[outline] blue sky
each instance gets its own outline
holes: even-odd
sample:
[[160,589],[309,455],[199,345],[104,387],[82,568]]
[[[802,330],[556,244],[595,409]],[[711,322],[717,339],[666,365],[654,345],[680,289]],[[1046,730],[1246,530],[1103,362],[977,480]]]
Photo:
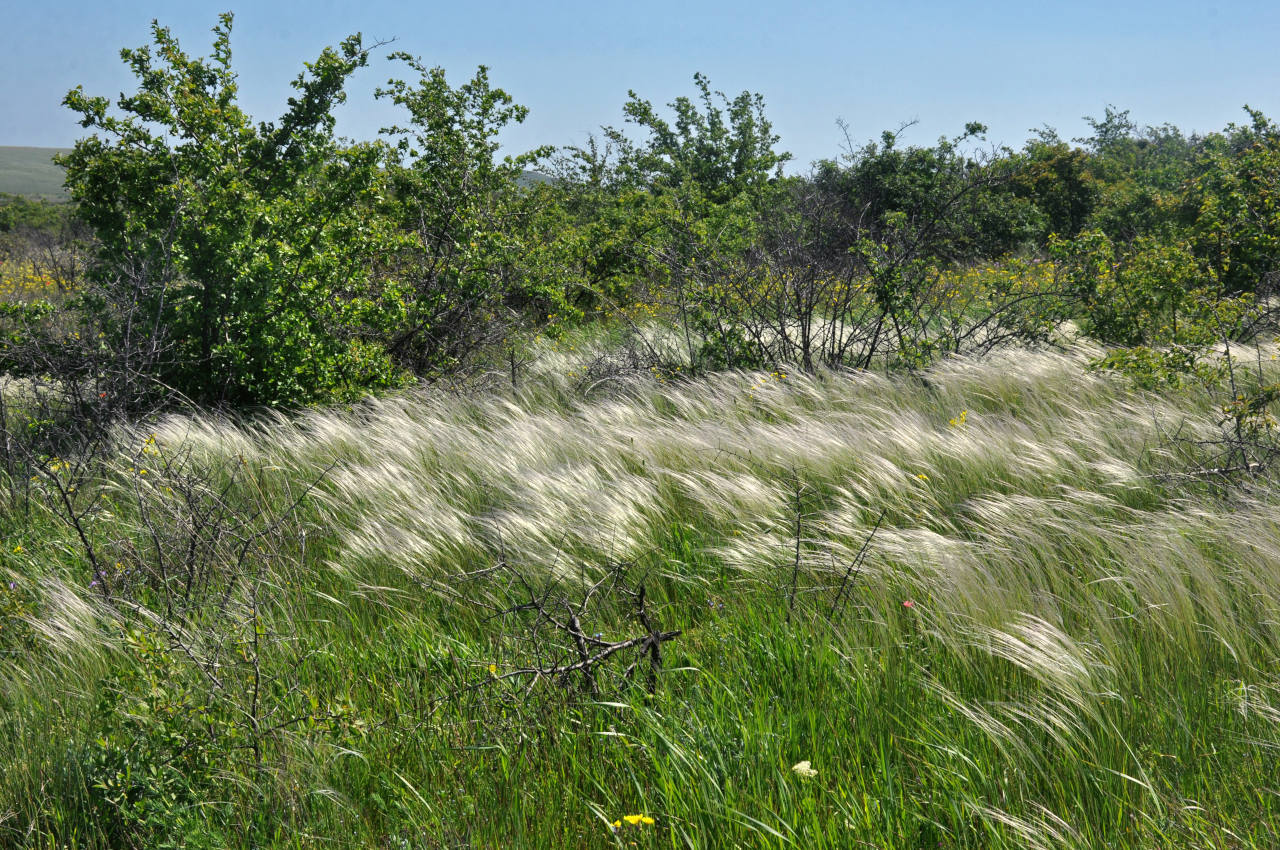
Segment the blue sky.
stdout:
[[[59,101],[77,83],[93,94],[115,95],[134,86],[118,57],[120,47],[147,44],[152,18],[171,28],[190,54],[206,55],[219,11],[234,11],[233,47],[243,106],[258,120],[276,118],[288,93],[287,84],[322,48],[358,31],[445,67],[455,85],[470,77],[478,63],[490,66],[491,80],[532,110],[526,123],[503,137],[510,151],[545,144],[579,144],[602,124],[619,124],[628,89],[659,104],[693,91],[692,75],[699,70],[730,95],[746,89],[763,94],[782,147],[795,154],[794,170],[839,153],[843,137],[835,122],[843,118],[858,143],[914,119],[907,141],[926,144],[974,119],[990,125],[990,140],[1020,147],[1032,128],[1051,124],[1066,138],[1085,134],[1084,115],[1101,116],[1107,103],[1128,109],[1140,124],[1172,123],[1186,130],[1210,131],[1243,119],[1245,102],[1280,120],[1280,2],[1094,2],[795,2],[543,2],[404,3],[334,0],[245,4],[194,2],[6,2],[0,32],[0,145],[69,146],[82,132]],[[372,89],[397,72],[382,53],[355,81],[338,126],[348,136],[367,138],[397,117],[389,105],[373,102]]]

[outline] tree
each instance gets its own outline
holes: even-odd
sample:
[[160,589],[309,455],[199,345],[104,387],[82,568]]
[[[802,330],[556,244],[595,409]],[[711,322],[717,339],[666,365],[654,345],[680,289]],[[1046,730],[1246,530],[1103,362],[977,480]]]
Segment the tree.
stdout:
[[1013,175],[1011,187],[1015,196],[1032,202],[1044,217],[1043,228],[1036,238],[1039,244],[1044,245],[1051,235],[1071,239],[1085,227],[1097,203],[1100,186],[1091,172],[1092,159],[1089,153],[1062,140],[1053,129],[1046,128],[1037,132],[1036,137],[1028,141],[1021,152],[1012,157],[1011,168]]
[[540,243],[522,225],[539,211],[534,197],[519,185],[525,170],[551,153],[549,147],[498,160],[498,136],[508,124],[522,122],[529,112],[502,89],[490,86],[487,68],[481,66],[472,79],[455,89],[449,85],[443,68],[429,67],[408,53],[394,53],[391,58],[405,63],[418,76],[415,82],[393,79],[375,93],[406,109],[409,123],[382,130],[395,140],[396,157],[389,167],[388,217],[398,225],[401,239],[384,266],[385,278],[405,306],[389,337],[388,350],[397,361],[420,373],[454,367],[484,343],[506,334],[513,309],[535,300],[542,315],[560,297],[555,283],[539,272]]
[[1016,196],[1016,173],[1004,149],[970,152],[966,148],[985,134],[984,125],[970,121],[962,134],[929,147],[899,146],[899,133],[885,132],[879,141],[849,149],[841,162],[819,162],[812,179],[817,190],[834,198],[840,209],[840,241],[824,249],[829,256],[839,247],[853,255],[857,265],[849,274],[867,294],[870,305],[859,299],[846,302],[855,309],[835,318],[858,329],[841,349],[841,358],[854,357],[854,364],[866,368],[879,357],[911,367],[923,365],[939,355],[972,349],[982,350],[1010,339],[1035,341],[1047,333],[1049,294],[1005,275],[996,276],[1006,282],[976,297],[943,284],[945,276],[1008,254],[1034,238],[1042,219],[1032,203]]
[[1127,241],[1162,230],[1172,239],[1179,238],[1173,233],[1181,227],[1178,218],[1179,199],[1187,182],[1194,178],[1204,163],[1202,151],[1205,140],[1196,136],[1186,136],[1173,125],[1140,128],[1129,117],[1129,113],[1107,106],[1103,120],[1085,118],[1094,131],[1093,136],[1075,140],[1085,145],[1089,155],[1089,171],[1097,192],[1097,201],[1091,214],[1091,225],[1102,230],[1113,240]]
[[616,128],[606,128],[606,135],[623,149],[623,166],[634,180],[658,192],[683,190],[686,196],[692,188],[709,203],[722,204],[767,184],[773,178],[780,177],[782,166],[791,159],[790,154],[773,150],[779,140],[765,114],[763,96],[745,91],[731,100],[722,92],[712,92],[707,76],[696,72],[693,79],[698,92],[697,101],[681,95],[668,105],[675,115],[674,124],[660,116],[652,104],[631,91],[623,110],[627,121],[648,131],[648,139],[638,146]]
[[115,103],[74,88],[63,101],[94,134],[80,140],[62,160],[70,192],[99,242],[94,273],[97,289],[84,300],[84,309],[102,311],[128,304],[130,314],[102,329],[104,345],[120,347],[131,328],[143,326],[165,341],[153,377],[197,401],[218,404],[288,406],[355,397],[397,383],[399,376],[373,336],[387,311],[371,281],[372,260],[386,243],[386,230],[371,212],[380,196],[384,145],[344,143],[334,136],[333,108],[344,101],[346,81],[369,58],[358,34],[326,50],[295,79],[287,110],[277,122],[256,124],[238,105],[236,76],[231,67],[231,16],[228,12],[214,29],[213,56],[206,59],[188,57],[169,30],[152,22],[153,45],[120,52],[138,80],[138,90]]
[[1231,125],[1224,136],[1211,139],[1198,175],[1190,182],[1182,200],[1183,214],[1189,221],[1196,252],[1209,264],[1228,292],[1273,296],[1280,287],[1280,128],[1259,111],[1246,108],[1252,120],[1248,126]]
[[605,128],[605,136],[619,150],[619,184],[645,190],[644,202],[632,211],[650,221],[642,230],[644,237],[635,248],[677,311],[691,367],[755,364],[756,360],[737,323],[725,315],[723,284],[735,275],[735,262],[755,239],[761,215],[779,196],[783,182],[781,170],[791,155],[774,150],[779,140],[765,114],[763,97],[746,91],[731,100],[722,92],[713,92],[706,76],[695,73],[696,100],[681,95],[669,104],[675,122],[665,119],[652,104],[632,91],[623,110],[627,121],[646,131],[648,137],[636,142],[619,129]]

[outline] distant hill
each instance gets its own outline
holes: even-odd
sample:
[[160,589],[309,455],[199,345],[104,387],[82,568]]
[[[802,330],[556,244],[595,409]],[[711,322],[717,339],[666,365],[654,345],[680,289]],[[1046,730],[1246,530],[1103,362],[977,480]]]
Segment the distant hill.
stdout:
[[536,185],[557,183],[556,179],[550,176],[537,172],[525,170],[522,174],[516,181],[519,186],[523,188],[529,188]]
[[0,193],[53,200],[65,200],[67,196],[63,186],[63,170],[53,163],[52,158],[55,154],[68,152],[68,149],[33,147],[0,146]]

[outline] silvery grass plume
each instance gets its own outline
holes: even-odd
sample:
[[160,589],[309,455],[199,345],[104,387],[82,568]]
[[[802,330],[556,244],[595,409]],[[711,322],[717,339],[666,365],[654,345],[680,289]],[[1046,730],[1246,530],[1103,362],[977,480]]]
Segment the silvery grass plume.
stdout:
[[53,657],[62,660],[77,659],[109,648],[110,643],[103,625],[111,619],[110,613],[92,591],[60,577],[51,575],[43,578],[38,587],[41,604],[38,612],[26,618],[27,623],[45,646],[54,651]]
[[[728,372],[670,384],[639,377],[610,396],[579,401],[564,393],[556,374],[511,393],[463,397],[427,390],[371,401],[348,411],[331,410],[243,425],[200,416],[169,418],[157,431],[161,443],[214,457],[237,458],[305,480],[336,464],[317,488],[322,520],[336,531],[342,548],[332,562],[350,573],[386,565],[415,576],[440,577],[501,555],[528,568],[576,574],[603,563],[640,556],[674,526],[702,528],[708,555],[748,576],[780,566],[794,534],[794,485],[805,487],[802,565],[807,571],[830,570],[854,557],[879,512],[889,515],[867,567],[868,578],[946,600],[956,613],[996,625],[1043,602],[1044,578],[1056,559],[1073,556],[1086,567],[1068,579],[1078,589],[1114,584],[1088,614],[1102,625],[1118,606],[1185,606],[1195,553],[1149,531],[1162,522],[1170,533],[1202,523],[1203,517],[1183,517],[1175,504],[1157,513],[1134,506],[1153,485],[1140,465],[1168,430],[1208,431],[1212,421],[1177,408],[1175,401],[1132,392],[1118,379],[1082,368],[1098,351],[1077,346],[1064,352],[1022,351],[941,363],[917,379],[860,373]],[[1129,555],[1123,567],[1100,555],[1103,547]],[[1203,602],[1228,621],[1228,605]],[[1227,578],[1195,576],[1210,587]]]
[[1015,836],[1019,846],[1034,850],[1073,850],[1086,847],[1086,843],[1076,830],[1065,820],[1042,805],[1035,804],[1036,816],[1032,818],[1020,818],[993,806],[973,806],[975,814],[1005,828]]
[[[1141,394],[1118,378],[1085,369],[1097,350],[1022,351],[944,363],[917,375],[732,371],[689,380],[635,373],[583,395],[567,374],[602,351],[587,340],[586,351],[553,351],[533,366],[519,388],[462,396],[425,388],[338,409],[239,423],[207,416],[171,417],[155,430],[159,452],[238,474],[265,504],[284,505],[315,484],[291,523],[324,530],[316,550],[341,580],[266,558],[258,587],[280,601],[267,617],[286,634],[289,617],[317,631],[317,646],[351,642],[342,666],[405,664],[404,704],[425,698],[420,671],[460,667],[489,685],[523,645],[468,646],[476,621],[440,599],[494,602],[505,589],[461,584],[504,558],[539,585],[596,575],[618,561],[645,558],[674,578],[660,604],[692,648],[687,680],[724,709],[657,714],[607,741],[657,742],[675,810],[696,786],[707,811],[738,804],[725,780],[777,736],[766,721],[753,733],[749,716],[799,663],[779,656],[825,653],[810,682],[868,711],[850,721],[909,741],[911,769],[928,770],[930,801],[949,796],[962,821],[1006,846],[1087,847],[1100,819],[1161,788],[1129,748],[1166,679],[1189,670],[1177,700],[1215,688],[1211,698],[1248,718],[1261,743],[1274,746],[1280,690],[1271,669],[1280,648],[1280,523],[1264,488],[1223,499],[1166,487],[1159,475],[1176,460],[1160,451],[1166,434],[1214,434],[1216,414],[1203,398]],[[94,596],[67,584],[48,583],[36,631],[46,642],[72,647],[96,641]],[[776,754],[782,769],[809,757],[818,772],[800,787],[816,792],[852,770],[833,757],[830,740],[815,734],[801,749]],[[149,433],[121,433],[120,492],[164,501],[163,485],[139,482],[136,460]],[[220,632],[178,635],[200,663],[213,658]],[[741,597],[719,588],[694,611],[681,608],[688,586],[741,586]],[[1176,699],[1165,732],[1183,721]],[[281,665],[293,671],[287,642],[280,643]],[[739,678],[729,687],[713,680],[724,671]],[[808,688],[792,704],[803,716]],[[830,603],[848,585],[842,609]]]

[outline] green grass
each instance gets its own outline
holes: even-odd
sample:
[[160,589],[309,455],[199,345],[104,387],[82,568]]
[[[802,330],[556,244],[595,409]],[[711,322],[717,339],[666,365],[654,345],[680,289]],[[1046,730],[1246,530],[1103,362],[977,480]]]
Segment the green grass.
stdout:
[[0,193],[53,200],[66,200],[66,193],[63,187],[63,170],[52,162],[54,154],[67,153],[67,149],[11,146],[0,146]]
[[[49,478],[32,483],[38,497],[0,512],[11,589],[4,594],[0,707],[0,846],[540,847],[1267,848],[1280,844],[1274,752],[1280,743],[1280,496],[1267,484],[1232,493],[1166,474],[1183,468],[1163,437],[1213,432],[1204,399],[1143,394],[1083,367],[1091,352],[1019,353],[939,365],[921,380],[860,374],[721,374],[686,383],[634,378],[591,400],[575,396],[573,377],[595,353],[587,338],[543,353],[523,390],[465,396],[415,392],[350,408],[253,423],[174,417],[148,433],[120,433],[120,458],[72,496],[102,495],[83,525],[125,606],[104,603],[75,531],[43,505],[57,489]],[[503,677],[540,652],[525,614],[492,612],[528,597],[511,572],[483,573],[501,559],[531,587],[570,599],[622,561],[625,587],[645,586],[658,627],[683,631],[667,644],[655,694],[606,665],[595,697],[573,684]],[[200,505],[217,503],[245,519],[233,534],[194,538],[212,553],[185,614],[163,606]],[[632,600],[620,590],[595,597],[583,625],[611,640],[636,633]],[[653,824],[609,826],[627,813],[652,816]],[[832,605],[848,573],[846,601]]]

